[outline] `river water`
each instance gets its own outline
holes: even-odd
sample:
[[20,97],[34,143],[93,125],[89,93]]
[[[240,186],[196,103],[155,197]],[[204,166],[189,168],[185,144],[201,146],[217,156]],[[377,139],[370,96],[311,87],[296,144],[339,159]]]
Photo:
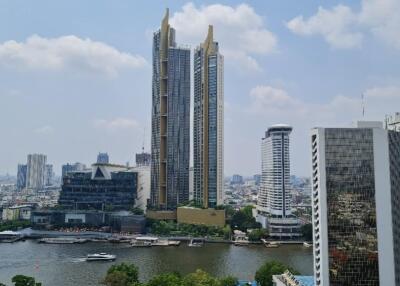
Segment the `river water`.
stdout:
[[[129,248],[127,244],[116,244],[95,242],[83,244],[64,245],[60,244],[39,244],[34,239],[10,244],[0,244],[0,282],[10,285],[11,278],[17,274],[22,274],[35,277],[37,281],[42,282],[44,286],[85,286],[100,285],[101,280],[112,263],[128,262],[136,264],[139,268],[140,280],[146,280],[159,273],[169,271],[177,271],[184,274],[194,271],[199,268],[219,277],[232,275],[240,279],[252,279],[257,269],[266,261],[277,260],[291,266],[304,275],[312,275],[312,249],[305,248],[301,245],[287,245],[276,248],[266,248],[261,245],[242,247],[226,244],[208,244],[200,248],[191,248],[184,243],[177,247]],[[116,262],[86,262],[84,258],[87,253],[105,252],[118,255]]]

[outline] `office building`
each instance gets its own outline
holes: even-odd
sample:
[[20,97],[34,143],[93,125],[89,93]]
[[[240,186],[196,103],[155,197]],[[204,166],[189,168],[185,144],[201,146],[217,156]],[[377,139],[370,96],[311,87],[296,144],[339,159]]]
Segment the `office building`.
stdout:
[[135,202],[135,207],[142,209],[144,212],[147,210],[147,206],[150,200],[150,190],[151,186],[150,173],[151,169],[150,165],[142,165],[131,168],[133,171],[137,173],[137,192]]
[[388,116],[386,117],[385,121],[385,125],[386,129],[396,131],[400,131],[400,112],[396,112],[394,115]]
[[92,165],[92,169],[79,172],[68,172],[63,178],[62,188],[59,199],[59,205],[68,209],[91,209],[108,211],[115,210],[129,210],[134,206],[137,193],[137,172],[134,171],[124,166],[117,165],[96,163]]
[[331,285],[371,285],[400,286],[400,144],[400,132],[384,130],[382,122],[358,122],[355,128],[314,128],[311,133],[312,155],[312,187],[315,284],[324,286]]
[[193,129],[194,194],[194,199],[197,204],[206,208],[215,206],[223,203],[224,149],[223,151],[224,133],[224,58],[219,52],[218,42],[215,42],[213,38],[213,27],[209,26],[208,32],[205,42],[195,49],[194,56],[194,106]]
[[158,209],[174,209],[180,204],[188,202],[189,192],[189,171],[190,149],[190,49],[178,47],[175,41],[175,31],[169,24],[169,13],[167,8],[166,14],[162,21],[160,30],[153,34],[153,64],[152,87],[152,124],[151,147],[151,205]]
[[63,177],[69,172],[82,171],[86,169],[86,165],[81,163],[76,162],[78,163],[72,164],[68,163],[64,165],[62,165],[62,177]]
[[47,159],[46,155],[40,154],[29,154],[27,158],[27,170],[26,187],[29,189],[38,190],[43,188],[45,184],[45,180],[46,160]]
[[17,189],[20,190],[24,189],[26,187],[27,169],[27,165],[23,164],[19,164],[18,166],[17,175]]
[[141,166],[150,166],[151,160],[151,154],[143,151],[142,153],[136,154],[135,158],[136,166],[140,167]]
[[108,164],[109,162],[109,157],[108,153],[103,153],[99,152],[99,154],[97,156],[97,161],[96,161],[97,163]]
[[50,164],[46,164],[45,169],[45,186],[51,186],[53,182],[54,176],[53,167],[54,166]]
[[270,236],[281,237],[279,238],[300,236],[298,219],[292,215],[291,199],[290,170],[289,137],[293,127],[283,124],[272,125],[266,132],[265,136],[262,140],[261,150],[262,156],[262,169],[260,190],[258,195],[257,210],[257,221],[261,223],[264,228],[268,228]]
[[243,177],[240,175],[236,174],[234,175],[233,175],[231,180],[231,184],[243,184]]

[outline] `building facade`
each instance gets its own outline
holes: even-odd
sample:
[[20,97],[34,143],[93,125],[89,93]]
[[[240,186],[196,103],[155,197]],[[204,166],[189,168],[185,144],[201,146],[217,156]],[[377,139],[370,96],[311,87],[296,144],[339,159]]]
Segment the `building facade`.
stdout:
[[137,172],[134,171],[124,166],[97,163],[92,165],[92,170],[87,170],[79,172],[69,172],[63,178],[62,188],[59,199],[59,205],[67,209],[88,210],[101,210],[105,211],[118,210],[129,210],[134,206],[137,193]]
[[174,209],[180,204],[188,202],[189,192],[190,133],[190,49],[178,47],[175,41],[175,31],[169,24],[169,14],[168,9],[162,21],[160,30],[154,33],[153,40],[153,64],[152,87],[152,125],[151,148],[151,206],[158,209]]
[[400,112],[396,112],[394,115],[388,116],[386,117],[385,121],[385,125],[386,129],[396,131],[400,131]]
[[109,162],[109,157],[108,153],[103,153],[99,152],[99,154],[97,156],[97,163],[99,163],[108,164]]
[[150,165],[140,165],[142,166],[137,166],[131,169],[136,172],[137,172],[137,193],[135,201],[135,207],[142,209],[145,212],[147,209],[147,205],[149,204],[150,198]]
[[46,162],[47,158],[46,155],[40,154],[29,154],[27,158],[27,169],[26,186],[29,190],[30,189],[38,190],[43,188],[45,184],[45,180]]
[[18,166],[17,173],[17,189],[20,190],[24,189],[26,187],[27,169],[27,165],[23,164],[19,164]]
[[223,143],[224,141],[224,58],[219,52],[218,42],[215,42],[213,38],[213,27],[209,26],[208,33],[205,42],[195,49],[194,56],[194,106],[193,129],[194,194],[194,200],[197,204],[206,208],[215,206],[223,203],[224,155]]
[[400,286],[400,229],[399,225],[400,217],[400,132],[383,130],[381,122],[358,122],[356,128],[316,128],[311,131],[312,153],[312,190],[314,242],[314,268],[316,285],[362,285],[366,286],[375,285]]
[[151,162],[151,154],[149,153],[143,152],[135,155],[135,159],[136,165],[137,167],[144,166],[150,166]]
[[283,238],[300,236],[298,219],[292,215],[291,196],[290,171],[289,136],[292,131],[292,127],[284,124],[278,124],[270,127],[266,132],[261,144],[262,162],[261,184],[258,196],[257,209],[257,221],[261,223],[263,227],[268,228],[270,236]]
[[53,165],[49,164],[46,164],[45,167],[45,186],[51,186],[53,184],[54,174],[53,169]]

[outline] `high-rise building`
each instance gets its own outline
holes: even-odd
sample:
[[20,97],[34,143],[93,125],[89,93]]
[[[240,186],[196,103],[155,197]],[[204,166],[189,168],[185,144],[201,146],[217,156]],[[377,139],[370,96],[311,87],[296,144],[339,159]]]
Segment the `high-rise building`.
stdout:
[[331,285],[375,285],[400,286],[400,146],[400,132],[384,130],[381,122],[358,122],[356,128],[314,128],[311,133],[312,155],[312,188],[315,284],[324,286]]
[[108,164],[109,162],[109,157],[108,153],[102,153],[100,151],[97,157],[97,163]]
[[27,173],[26,184],[27,188],[37,190],[43,188],[45,183],[45,179],[46,159],[46,155],[40,154],[29,154],[27,158]]
[[154,33],[153,40],[153,64],[152,87],[152,125],[151,148],[151,203],[153,207],[164,209],[174,209],[177,205],[188,202],[189,192],[190,133],[190,49],[178,47],[175,41],[175,31],[169,24],[169,13],[167,8],[166,14],[162,21],[160,30]]
[[232,177],[231,182],[231,184],[243,184],[243,176],[236,174],[235,173]]
[[394,115],[388,116],[385,119],[385,125],[386,129],[390,130],[399,131],[400,131],[400,112],[396,112]]
[[53,167],[54,166],[50,164],[46,164],[45,169],[45,186],[51,186],[53,182],[54,176]]
[[260,190],[258,195],[257,210],[257,221],[261,223],[264,227],[269,229],[270,236],[285,237],[291,237],[300,236],[299,229],[298,219],[292,215],[291,199],[290,170],[289,137],[293,127],[283,124],[272,125],[266,132],[265,136],[262,140],[261,150],[262,156],[262,169]]
[[68,163],[64,165],[62,165],[62,177],[63,177],[69,172],[82,171],[86,169],[86,165],[78,162],[74,164],[72,164]]
[[223,151],[224,133],[224,58],[219,52],[218,42],[215,42],[213,38],[213,27],[209,26],[208,32],[205,42],[195,49],[194,56],[194,115],[193,119],[194,185],[194,199],[196,203],[206,208],[215,206],[223,203],[224,149]]
[[150,166],[151,160],[151,154],[147,153],[143,151],[144,152],[136,154],[135,158],[136,164],[136,166]]
[[20,190],[24,189],[26,187],[27,169],[27,165],[25,164],[20,164],[18,165],[17,176],[17,189]]

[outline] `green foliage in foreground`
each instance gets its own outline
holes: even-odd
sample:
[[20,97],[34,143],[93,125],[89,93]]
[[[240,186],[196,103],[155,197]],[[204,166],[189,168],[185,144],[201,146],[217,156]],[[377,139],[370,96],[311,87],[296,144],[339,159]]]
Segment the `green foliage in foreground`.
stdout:
[[[33,277],[32,277],[21,275],[16,275],[11,280],[14,285],[15,286],[42,286],[42,284],[38,282],[37,283]],[[6,286],[5,284],[1,283],[0,282],[0,286]]]
[[107,274],[102,283],[108,286],[133,286],[140,285],[139,282],[138,273],[138,269],[134,264],[122,263],[121,264],[117,264],[112,266],[108,269]]
[[295,275],[299,274],[297,271],[290,267],[279,262],[275,261],[270,261],[272,262],[267,262],[260,267],[257,271],[255,275],[255,279],[260,286],[271,286],[273,285],[272,280],[272,276],[281,274],[288,270],[293,274]]
[[12,230],[14,231],[19,229],[20,228],[26,228],[31,226],[31,225],[30,221],[23,220],[19,221],[5,221],[0,223],[0,232],[3,231],[8,230]]

